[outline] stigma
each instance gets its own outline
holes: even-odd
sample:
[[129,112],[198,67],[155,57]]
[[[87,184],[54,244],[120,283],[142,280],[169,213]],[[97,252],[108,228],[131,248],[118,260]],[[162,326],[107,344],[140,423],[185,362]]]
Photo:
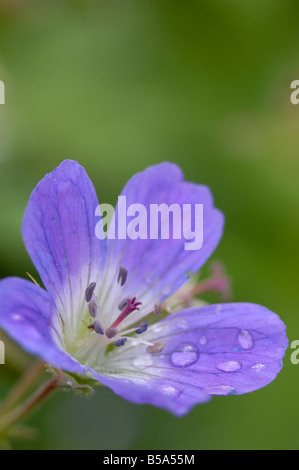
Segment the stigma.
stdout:
[[117,318],[113,323],[108,329],[115,328],[122,322],[132,313],[136,310],[140,310],[138,305],[142,305],[142,302],[137,302],[136,297],[131,298],[133,299],[128,298],[126,299],[126,303],[123,309]]

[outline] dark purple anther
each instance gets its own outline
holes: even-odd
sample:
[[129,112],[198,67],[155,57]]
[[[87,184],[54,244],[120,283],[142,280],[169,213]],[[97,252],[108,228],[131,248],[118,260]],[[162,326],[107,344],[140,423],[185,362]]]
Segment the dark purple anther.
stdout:
[[89,312],[91,317],[94,318],[97,316],[98,309],[98,305],[96,299],[94,298],[92,298],[88,305]]
[[128,272],[126,268],[122,266],[121,266],[119,270],[118,279],[117,281],[122,287],[125,283],[127,278]]
[[95,321],[93,325],[94,330],[97,334],[104,335],[104,330],[100,322],[99,321]]
[[108,328],[105,332],[106,335],[109,339],[114,337],[117,333],[117,329],[115,328],[109,327],[111,328]]
[[128,338],[121,338],[112,344],[114,344],[114,345],[118,347],[121,346],[122,346],[126,343],[127,339]]
[[138,326],[137,324],[137,327],[135,331],[135,333],[140,334],[141,334],[146,331],[148,326],[148,322],[146,321],[141,322]]
[[94,282],[92,282],[87,288],[85,292],[85,298],[86,302],[90,302],[92,298],[93,293],[96,286],[96,283]]

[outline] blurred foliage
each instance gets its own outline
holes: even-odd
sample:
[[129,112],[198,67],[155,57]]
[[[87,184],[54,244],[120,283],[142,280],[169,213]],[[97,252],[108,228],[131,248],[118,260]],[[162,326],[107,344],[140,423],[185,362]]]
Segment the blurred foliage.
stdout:
[[[65,158],[75,159],[85,166],[103,202],[114,202],[122,187],[131,175],[149,165],[165,160],[176,162],[183,168],[187,179],[211,186],[217,206],[226,214],[226,227],[223,239],[213,258],[221,258],[234,282],[234,300],[260,303],[277,312],[287,324],[289,340],[299,339],[298,303],[299,225],[298,211],[299,195],[298,177],[299,165],[298,117],[299,108],[290,104],[290,82],[299,78],[298,53],[298,22],[299,4],[297,0],[253,0],[246,2],[236,0],[166,1],[68,1],[64,0],[38,1],[0,0],[0,78],[6,84],[6,104],[0,108],[0,275],[24,275],[27,270],[36,275],[23,246],[20,233],[21,220],[30,192],[38,181]],[[15,448],[181,449],[298,448],[297,401],[298,368],[290,363],[290,352],[287,352],[284,367],[277,380],[264,389],[246,396],[215,398],[208,404],[196,407],[186,418],[178,419],[164,411],[145,406],[132,406],[103,387],[90,399],[81,399],[71,394],[60,393],[28,422],[41,428],[36,441],[15,444]],[[17,380],[19,371],[8,364],[1,368],[0,395]]]

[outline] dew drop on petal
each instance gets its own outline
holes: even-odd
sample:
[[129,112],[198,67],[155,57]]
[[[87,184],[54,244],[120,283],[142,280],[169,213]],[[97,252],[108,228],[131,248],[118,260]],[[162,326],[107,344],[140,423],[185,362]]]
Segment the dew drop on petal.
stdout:
[[167,395],[171,397],[178,397],[181,393],[181,391],[175,387],[171,386],[163,386],[162,391]]
[[197,362],[199,358],[199,352],[196,346],[192,344],[187,343],[183,343],[185,344],[180,345],[171,355],[170,359],[173,366],[183,368],[188,367],[193,364]]
[[252,365],[252,369],[255,369],[256,371],[260,371],[266,367],[266,365],[264,364],[258,363],[260,364],[257,364],[253,366]]
[[234,372],[240,370],[242,366],[241,365],[239,362],[233,361],[229,361],[220,363],[216,366],[218,369],[225,372]]
[[208,341],[207,337],[203,335],[203,336],[200,337],[199,342],[201,345],[205,345],[209,342]]
[[18,321],[22,320],[23,317],[21,315],[17,314],[13,314],[12,317],[12,318],[14,321]]
[[248,350],[253,348],[254,344],[253,338],[252,337],[250,333],[246,330],[240,330],[237,338],[239,343],[243,349]]
[[134,359],[133,364],[136,368],[141,370],[146,368],[147,367],[153,366],[155,365],[155,361],[154,356],[148,354],[144,354],[139,356],[138,356]]
[[214,395],[232,395],[236,393],[233,387],[226,385],[220,385],[218,386],[205,388],[204,390],[207,394]]
[[177,327],[183,330],[189,329],[188,328],[188,322],[185,320],[181,320],[177,323]]

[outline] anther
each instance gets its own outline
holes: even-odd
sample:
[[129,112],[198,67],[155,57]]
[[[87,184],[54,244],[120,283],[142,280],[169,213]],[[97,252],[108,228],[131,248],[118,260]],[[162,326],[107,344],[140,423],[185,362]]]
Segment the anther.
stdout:
[[163,351],[165,344],[165,342],[158,342],[152,345],[147,347],[146,350],[148,353],[153,354],[157,354]]
[[154,307],[154,312],[156,316],[159,316],[161,313],[162,308],[162,304],[161,302],[157,302]]
[[121,312],[127,305],[128,303],[128,300],[126,299],[124,299],[119,303],[118,308]]
[[85,292],[85,298],[86,302],[90,302],[92,298],[93,293],[96,286],[96,283],[94,282],[92,282],[87,288]]
[[91,317],[94,318],[97,316],[98,309],[98,305],[96,299],[93,297],[90,301],[88,305],[89,312]]
[[138,326],[137,324],[137,327],[135,331],[135,333],[140,334],[141,334],[146,331],[148,326],[148,322],[146,321],[141,322]]
[[94,330],[97,334],[104,335],[104,330],[100,322],[96,320],[93,325]]
[[126,343],[127,339],[128,338],[121,338],[119,339],[115,342],[113,344],[118,347],[121,346],[122,346]]
[[108,328],[105,332],[105,334],[109,339],[114,337],[117,333],[117,329],[115,328],[109,327],[111,328]]
[[126,268],[122,266],[121,266],[119,270],[118,279],[117,281],[122,287],[125,283],[127,278],[128,272]]

